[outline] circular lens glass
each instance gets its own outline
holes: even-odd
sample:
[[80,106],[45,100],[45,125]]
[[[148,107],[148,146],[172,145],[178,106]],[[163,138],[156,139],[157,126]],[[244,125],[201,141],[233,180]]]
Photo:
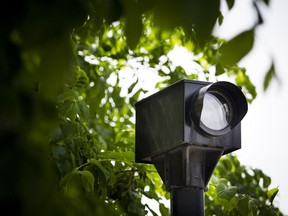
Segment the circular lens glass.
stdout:
[[232,110],[231,110],[227,100],[221,95],[217,93],[213,92],[207,92],[204,97],[203,102],[203,106],[200,118],[201,123],[206,127],[212,130],[216,130],[217,131],[225,129],[230,124],[232,115]]

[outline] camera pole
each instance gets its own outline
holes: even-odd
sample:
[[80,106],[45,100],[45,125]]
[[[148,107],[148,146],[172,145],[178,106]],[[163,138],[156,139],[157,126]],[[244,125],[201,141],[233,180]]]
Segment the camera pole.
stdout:
[[174,216],[203,216],[205,215],[204,206],[204,191],[203,189],[191,188],[175,188],[171,190],[171,215]]

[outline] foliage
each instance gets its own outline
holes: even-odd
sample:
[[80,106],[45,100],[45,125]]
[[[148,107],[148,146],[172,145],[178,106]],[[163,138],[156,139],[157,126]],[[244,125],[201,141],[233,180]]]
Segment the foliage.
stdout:
[[[161,215],[168,215],[169,211],[161,201],[169,198],[160,178],[152,165],[134,163],[134,103],[152,92],[143,83],[143,77],[153,76],[154,91],[159,90],[182,78],[197,79],[202,75],[208,80],[213,76],[217,79],[224,73],[241,86],[250,103],[256,96],[256,91],[244,68],[237,67],[237,62],[241,59],[252,49],[254,28],[240,34],[230,41],[216,38],[211,35],[212,29],[219,16],[219,1],[170,1],[133,1],[80,0],[44,1],[25,0],[16,7],[11,1],[1,7],[14,12],[13,16],[1,19],[0,51],[1,89],[1,149],[0,153],[1,171],[5,177],[0,180],[1,190],[0,194],[2,209],[17,215],[145,215],[149,212],[156,216],[155,209],[141,201],[143,196],[157,201]],[[266,215],[281,214],[272,202],[279,189],[269,189],[270,179],[260,171],[241,166],[236,158],[231,155],[221,160],[216,170],[206,197],[206,214],[256,215],[262,213]],[[198,69],[189,74],[181,65],[176,65],[169,57],[170,51],[177,46],[186,47],[193,55],[193,60]],[[227,0],[228,7],[232,9],[234,1]],[[271,78],[267,79],[265,86],[268,86]],[[239,52],[231,52],[236,46]]]
[[273,201],[278,192],[278,188],[269,188],[271,182],[271,178],[264,174],[261,170],[243,166],[234,155],[229,154],[229,155],[222,157],[216,169],[212,178],[205,198],[206,206],[205,210],[207,215],[278,215],[282,215],[280,211],[273,205]]

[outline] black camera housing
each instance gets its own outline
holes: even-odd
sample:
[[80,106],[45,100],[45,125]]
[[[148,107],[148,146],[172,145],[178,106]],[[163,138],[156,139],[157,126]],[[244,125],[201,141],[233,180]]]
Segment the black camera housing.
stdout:
[[[214,148],[223,150],[223,155],[241,148],[241,120],[247,112],[247,103],[245,98],[244,107],[241,111],[242,115],[232,123],[231,127],[222,131],[207,132],[202,129],[198,120],[193,117],[193,97],[198,94],[199,89],[205,87],[222,89],[224,92],[228,90],[228,95],[232,96],[231,101],[241,98],[242,101],[244,96],[238,86],[224,82],[213,83],[200,81],[188,80],[184,79],[136,103],[136,135],[135,158],[136,162],[147,163],[152,163],[152,158],[165,152],[187,144],[195,146]],[[235,109],[237,109],[237,103],[235,103]],[[235,86],[232,90],[231,86]],[[228,84],[230,86],[224,86]]]

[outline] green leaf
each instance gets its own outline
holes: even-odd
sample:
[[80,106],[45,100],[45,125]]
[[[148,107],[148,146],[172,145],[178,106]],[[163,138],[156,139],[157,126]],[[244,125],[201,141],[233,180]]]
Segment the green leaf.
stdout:
[[[252,198],[248,201],[248,205],[249,209],[250,209],[254,212],[252,213],[257,212],[257,207],[258,209],[257,204],[258,200],[254,198]],[[255,215],[254,213],[253,215]]]
[[236,0],[226,0],[227,5],[230,11],[233,7],[235,2],[235,1]]
[[132,213],[134,213],[138,215],[143,215],[143,216],[147,214],[147,211],[145,209],[145,205],[144,205],[139,201],[136,199],[134,200],[133,200],[129,203],[128,207],[128,211]]
[[246,216],[250,215],[251,211],[249,207],[249,198],[246,196],[242,197],[241,197],[239,201],[238,208],[239,212],[241,216]]
[[273,202],[273,201],[279,191],[279,188],[277,187],[275,188],[274,188],[268,191],[267,194],[269,199],[272,204]]
[[83,191],[83,185],[81,177],[78,172],[72,171],[73,172],[69,173],[61,179],[60,185],[64,190],[66,192],[72,195],[75,195],[79,193],[77,192]]
[[271,183],[271,178],[268,176],[263,176],[263,186],[264,188],[268,188]]
[[57,145],[53,147],[52,150],[52,154],[53,158],[54,158],[59,161],[64,158],[66,153],[66,149],[65,147],[60,145]]
[[[226,184],[228,184],[228,180],[224,178],[219,178],[215,176],[212,176],[211,181],[212,184],[216,186],[220,184],[228,185]],[[220,163],[219,165],[221,165]]]
[[130,17],[127,21],[126,27],[125,30],[125,34],[127,38],[127,43],[130,49],[135,49],[139,42],[140,38],[141,35],[143,30],[143,26],[141,16],[136,16],[138,17]]
[[99,161],[93,158],[89,160],[89,163],[96,165],[102,172],[104,175],[106,179],[106,181],[109,179],[111,174],[110,173]]
[[216,67],[216,71],[215,75],[218,76],[225,73],[224,67],[220,64],[217,64]]
[[162,203],[160,203],[159,208],[161,215],[162,216],[169,216],[170,214],[169,209]]
[[254,29],[246,31],[245,31],[235,37],[226,43],[225,43],[220,47],[221,59],[224,66],[232,66],[236,64],[246,55],[250,52],[253,46],[254,42]]
[[128,94],[129,94],[133,91],[134,87],[138,84],[138,80],[137,79],[134,83],[129,86],[128,90]]
[[69,89],[58,96],[58,99],[60,102],[63,101],[77,99],[79,96],[79,92],[73,89]]
[[268,71],[265,76],[263,85],[264,91],[266,91],[271,82],[272,79],[276,77],[276,73],[275,71],[274,64],[273,61]]
[[236,81],[237,85],[244,87],[243,90],[249,103],[250,103],[255,99],[257,95],[256,88],[252,83],[248,76],[247,75],[244,70],[237,70],[236,77]]
[[221,26],[223,22],[223,18],[224,19],[222,12],[221,14],[221,11],[219,11],[218,22],[219,25]]
[[54,142],[60,139],[61,135],[62,135],[62,131],[60,127],[56,127],[54,131],[51,133],[50,138],[51,136],[51,141]]
[[139,193],[135,191],[131,190],[130,189],[129,194],[132,200],[133,199],[139,199],[140,197]]
[[80,117],[80,118],[87,119],[89,115],[89,110],[86,103],[83,101],[77,101],[77,104],[79,109],[79,113],[78,113]]
[[127,164],[128,165],[132,166],[132,162],[133,163],[135,159],[135,155],[134,153],[129,151],[125,152],[114,152],[109,151],[105,152],[102,152],[98,154],[99,158],[108,159],[112,160],[121,161]]
[[81,179],[83,186],[87,192],[93,192],[94,190],[94,177],[92,173],[86,170],[82,170],[84,171],[77,171],[77,172],[81,177]]
[[79,111],[79,108],[77,103],[76,100],[68,100],[70,101],[65,101],[63,105],[62,104],[61,108],[64,112],[66,118],[67,116],[72,122],[75,121],[76,115]]
[[124,1],[124,9],[126,14],[126,18],[125,35],[127,39],[127,43],[130,49],[135,49],[139,42],[141,36],[143,32],[143,29],[142,16],[139,10],[139,6],[137,3],[137,1]]
[[77,87],[82,88],[87,86],[89,82],[89,79],[85,71],[81,69],[78,67],[76,74],[77,78],[75,85]]
[[150,199],[160,200],[159,199],[158,194],[156,192],[154,188],[152,189],[151,189],[147,192],[145,191],[142,193]]
[[237,187],[235,186],[226,186],[225,184],[221,183],[216,186],[217,195],[221,198],[223,199],[230,200],[236,195],[237,191]]
[[276,213],[273,209],[268,207],[269,206],[261,206],[259,209],[259,214],[257,215],[270,216],[278,216],[280,215]]
[[[190,29],[192,24],[194,31],[195,29],[197,39],[199,42],[200,47],[203,47],[207,41],[211,38],[211,34],[215,24],[219,15],[220,1],[218,0],[212,0],[214,1],[206,0],[203,0],[199,1],[184,1],[184,5],[183,6],[185,15],[184,20],[188,15],[189,19],[186,24],[186,29]],[[185,5],[188,4],[187,6]],[[187,30],[186,31],[188,34]]]
[[133,143],[134,146],[135,132],[135,131],[136,130],[132,129],[127,128],[129,129],[124,129],[122,130],[118,133],[117,134],[115,140],[115,144],[119,145],[120,141],[122,143],[128,144],[129,143]]

